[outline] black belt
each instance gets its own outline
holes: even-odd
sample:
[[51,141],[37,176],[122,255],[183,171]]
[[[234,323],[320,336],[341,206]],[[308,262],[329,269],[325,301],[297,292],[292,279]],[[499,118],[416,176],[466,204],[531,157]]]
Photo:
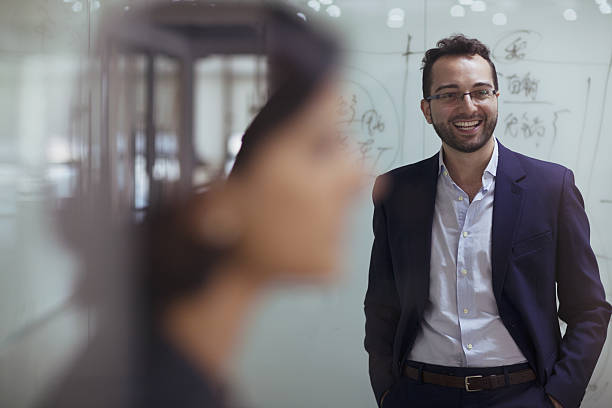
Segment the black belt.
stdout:
[[[524,370],[508,373],[508,384],[506,384],[506,375],[502,374],[498,375],[489,375],[485,376],[479,375],[472,375],[463,377],[440,374],[422,370],[422,381],[426,383],[455,388],[462,388],[470,392],[475,391],[490,390],[506,386],[519,384],[535,380],[536,376],[532,369],[526,369]],[[405,366],[404,371],[404,375],[415,380],[419,381],[419,369],[411,366]]]

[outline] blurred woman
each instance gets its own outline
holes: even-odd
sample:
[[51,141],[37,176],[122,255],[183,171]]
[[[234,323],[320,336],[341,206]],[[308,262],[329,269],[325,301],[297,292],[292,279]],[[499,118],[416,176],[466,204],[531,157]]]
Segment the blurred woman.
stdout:
[[[153,206],[142,223],[131,234],[131,269],[136,272],[132,285],[135,309],[128,329],[134,331],[126,357],[132,368],[126,378],[127,389],[122,395],[128,406],[149,407],[222,407],[228,404],[222,390],[228,378],[226,370],[240,340],[245,321],[262,291],[279,282],[330,282],[337,271],[343,219],[348,206],[361,181],[357,161],[347,155],[338,129],[337,104],[339,92],[336,80],[337,48],[329,38],[310,29],[297,17],[277,11],[274,18],[288,37],[279,40],[300,51],[294,60],[281,53],[270,57],[276,65],[272,79],[273,94],[244,134],[241,148],[229,178],[218,182],[206,191]],[[89,371],[75,370],[65,383],[68,393],[59,392],[50,402],[50,406],[89,406],[106,404],[97,399],[106,387],[95,381],[81,381],[97,376]],[[95,359],[88,366],[105,363]]]

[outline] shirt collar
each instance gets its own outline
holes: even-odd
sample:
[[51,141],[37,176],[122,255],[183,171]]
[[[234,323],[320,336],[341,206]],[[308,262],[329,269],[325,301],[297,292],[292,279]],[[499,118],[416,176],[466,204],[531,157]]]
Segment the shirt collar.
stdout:
[[[494,141],[494,149],[490,160],[484,172],[488,173],[494,177],[496,177],[496,173],[498,162],[498,143],[494,135],[493,137]],[[443,149],[441,148],[439,152],[439,169],[438,176],[446,169],[443,158]]]

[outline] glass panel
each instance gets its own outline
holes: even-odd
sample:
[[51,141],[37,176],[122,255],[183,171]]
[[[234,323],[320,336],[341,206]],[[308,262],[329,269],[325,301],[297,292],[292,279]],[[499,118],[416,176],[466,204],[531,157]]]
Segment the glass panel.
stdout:
[[240,147],[242,135],[253,118],[265,102],[267,96],[266,65],[266,58],[251,55],[241,56],[212,56],[199,60],[195,65],[195,80],[194,93],[195,105],[194,149],[200,164],[194,176],[194,184],[204,184],[219,172],[228,172]]
[[154,62],[155,81],[153,98],[154,102],[154,126],[155,132],[153,141],[148,141],[147,150],[152,149],[152,162],[147,164],[147,172],[152,176],[151,187],[151,194],[161,194],[166,197],[172,195],[177,187],[176,182],[181,178],[179,159],[181,107],[180,92],[180,82],[181,68],[180,63],[173,59],[161,56],[156,56]]
[[4,0],[0,2],[0,407],[30,407],[59,369],[86,340],[87,320],[70,303],[78,265],[65,245],[65,237],[58,228],[57,208],[73,195],[77,185],[76,176],[85,150],[83,145],[89,116],[86,81],[88,44],[91,22],[95,17],[84,10],[74,11],[71,4],[61,1],[38,1]]
[[113,195],[113,203],[118,207],[126,207],[143,208],[146,204],[148,193],[148,178],[146,174],[145,145],[146,90],[147,59],[144,55],[128,54],[114,54],[109,64],[109,101],[108,105],[109,113],[108,121],[109,131],[110,190]]

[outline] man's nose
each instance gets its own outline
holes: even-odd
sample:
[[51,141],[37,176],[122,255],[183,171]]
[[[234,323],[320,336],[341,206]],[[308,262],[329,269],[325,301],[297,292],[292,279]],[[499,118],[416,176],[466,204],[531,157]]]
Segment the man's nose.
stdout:
[[466,93],[462,95],[460,101],[459,99],[459,104],[462,110],[466,112],[474,112],[478,109],[477,108],[469,93]]

